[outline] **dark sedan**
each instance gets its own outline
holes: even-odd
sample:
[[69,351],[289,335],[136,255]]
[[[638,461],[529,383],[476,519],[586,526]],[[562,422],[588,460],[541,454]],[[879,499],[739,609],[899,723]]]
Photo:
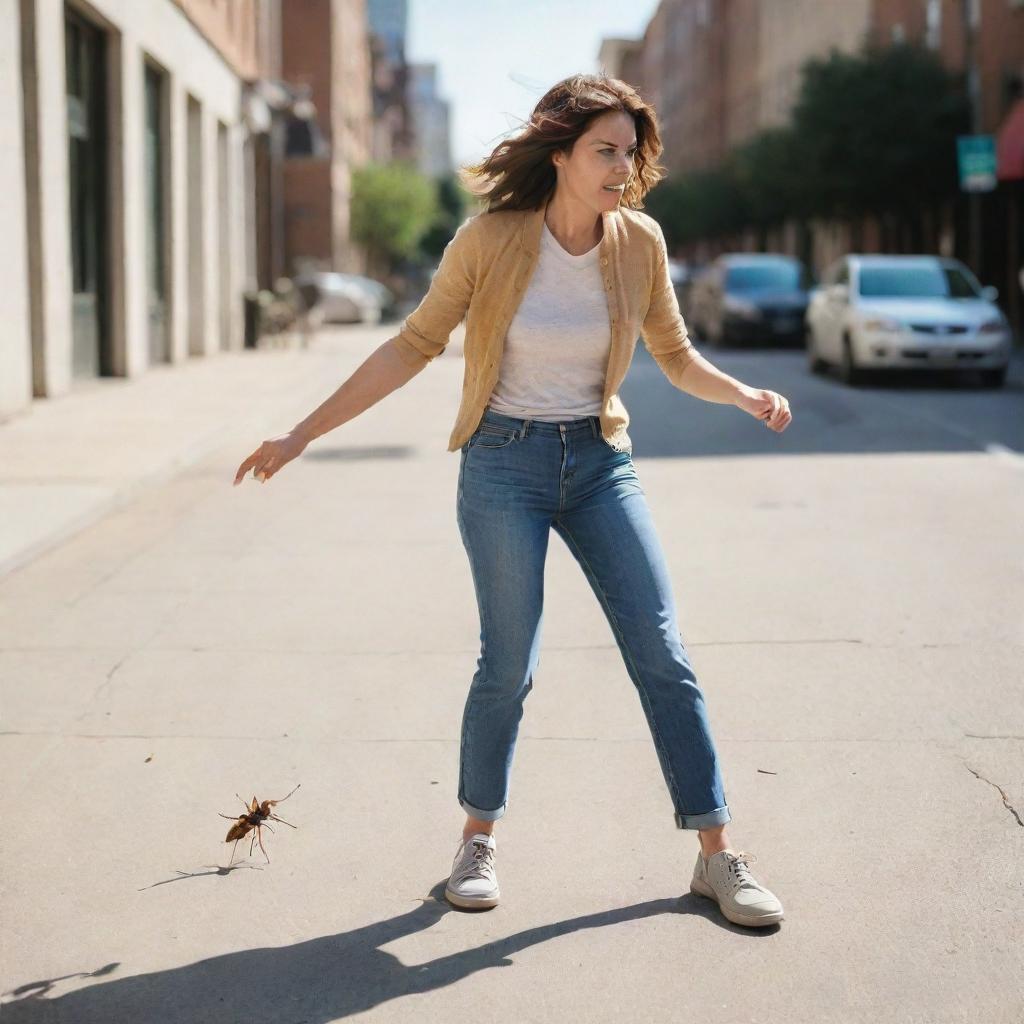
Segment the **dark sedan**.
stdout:
[[807,268],[796,258],[781,254],[728,253],[717,257],[692,284],[689,299],[690,324],[700,338],[715,347],[737,342],[762,342],[803,343],[806,312],[813,280]]

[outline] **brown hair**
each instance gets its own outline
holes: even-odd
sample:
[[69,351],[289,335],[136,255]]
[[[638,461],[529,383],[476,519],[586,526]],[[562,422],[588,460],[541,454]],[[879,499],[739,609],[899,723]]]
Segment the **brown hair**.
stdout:
[[459,179],[472,194],[485,202],[485,213],[505,209],[538,209],[554,190],[558,177],[549,156],[556,151],[570,151],[595,118],[609,111],[621,111],[632,116],[635,124],[637,147],[634,169],[623,193],[622,203],[633,209],[643,209],[643,196],[665,175],[665,168],[656,163],[663,150],[655,111],[631,85],[610,76],[577,74],[560,81],[539,100],[525,126],[517,136],[499,143],[483,161],[463,166],[458,173]]

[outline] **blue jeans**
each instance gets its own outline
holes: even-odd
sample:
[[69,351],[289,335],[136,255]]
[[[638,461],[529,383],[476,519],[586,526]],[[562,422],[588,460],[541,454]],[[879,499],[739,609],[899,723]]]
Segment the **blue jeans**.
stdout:
[[664,556],[628,449],[618,453],[601,435],[599,417],[591,416],[556,423],[510,417],[487,409],[477,430],[462,448],[457,501],[457,520],[470,562],[481,622],[481,653],[464,708],[461,737],[458,801],[469,816],[489,822],[502,816],[507,808],[511,767],[525,696],[531,691],[540,648],[544,567],[550,528],[559,534],[581,566],[606,615],[647,718],[679,829],[704,829],[731,821],[703,696],[678,629],[676,608]]

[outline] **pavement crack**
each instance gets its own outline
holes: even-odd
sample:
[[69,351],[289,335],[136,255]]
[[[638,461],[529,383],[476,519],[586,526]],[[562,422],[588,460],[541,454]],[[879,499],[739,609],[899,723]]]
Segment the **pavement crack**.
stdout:
[[130,650],[121,657],[108,671],[103,682],[99,685],[89,701],[89,705],[75,719],[76,722],[82,722],[91,712],[92,706],[97,702],[103,692],[108,689],[114,676],[121,667],[134,652]]
[[965,764],[968,770],[979,779],[988,783],[998,790],[1001,796],[1004,805],[1011,813],[1019,826],[1024,827],[1024,822],[1016,810],[1009,801],[1006,792],[997,784],[981,775],[969,766]]

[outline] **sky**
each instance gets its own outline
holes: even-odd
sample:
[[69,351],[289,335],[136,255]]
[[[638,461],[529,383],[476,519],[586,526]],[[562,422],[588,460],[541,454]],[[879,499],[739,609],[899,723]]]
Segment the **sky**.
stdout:
[[596,73],[600,41],[607,36],[639,37],[657,8],[657,0],[429,0],[410,0],[406,53],[408,61],[430,61],[439,64],[438,91],[451,105],[452,156],[457,165],[483,157],[511,130],[516,130],[548,88],[572,73]]

